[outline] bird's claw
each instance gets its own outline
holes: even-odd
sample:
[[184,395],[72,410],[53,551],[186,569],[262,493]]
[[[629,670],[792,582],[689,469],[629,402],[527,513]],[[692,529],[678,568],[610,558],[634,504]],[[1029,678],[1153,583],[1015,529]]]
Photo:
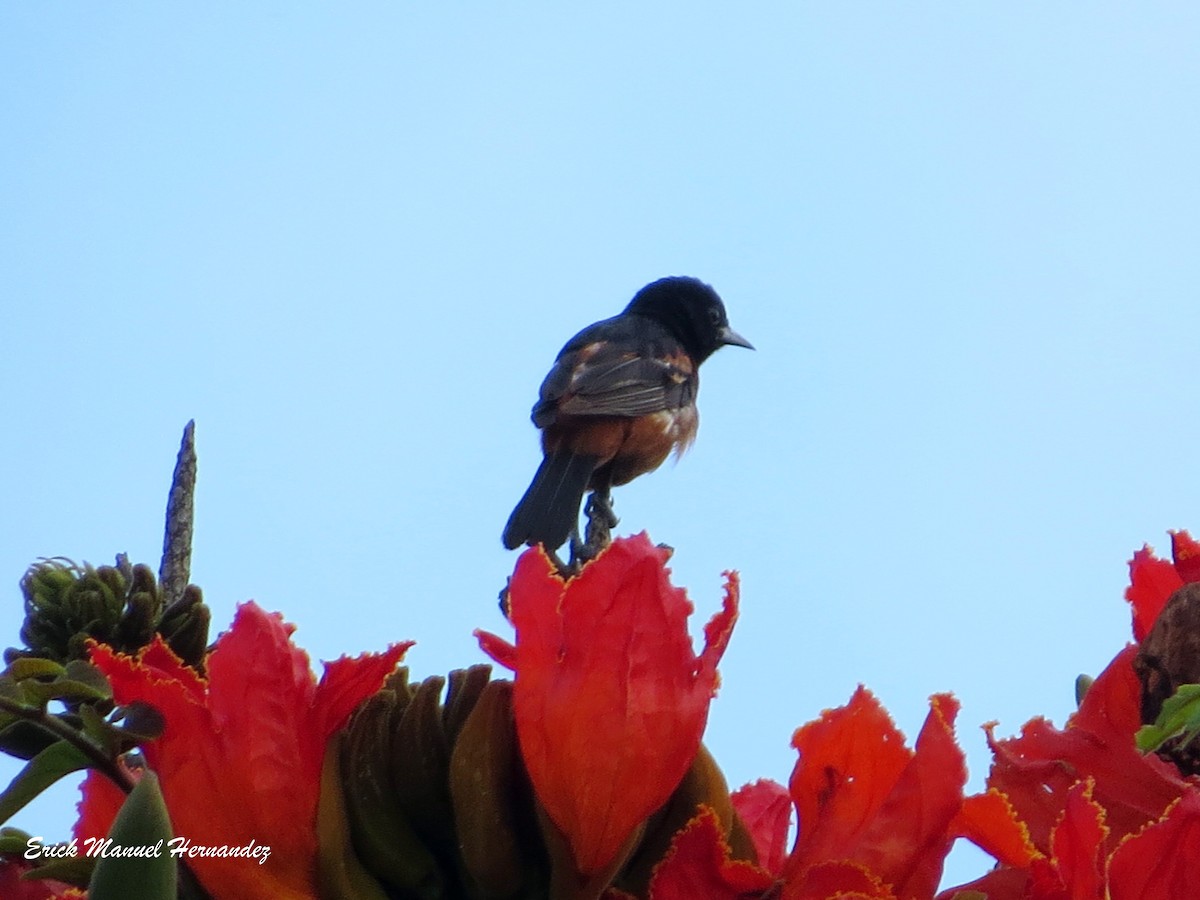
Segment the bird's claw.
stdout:
[[612,542],[611,532],[619,522],[613,511],[609,492],[596,490],[592,492],[585,507],[585,515],[587,519],[586,540],[580,544],[577,535],[573,536],[571,547],[572,565],[578,568],[596,556]]
[[580,565],[577,561],[577,551],[579,539],[577,534],[572,534],[570,541],[570,562],[564,562],[556,551],[543,545],[543,549],[558,571],[560,578],[569,579],[578,573]]
[[599,525],[605,532],[609,532],[620,523],[612,508],[611,495],[607,492],[594,491],[590,496],[585,510],[589,523],[588,529],[590,537],[593,528],[597,526],[597,520],[600,520]]

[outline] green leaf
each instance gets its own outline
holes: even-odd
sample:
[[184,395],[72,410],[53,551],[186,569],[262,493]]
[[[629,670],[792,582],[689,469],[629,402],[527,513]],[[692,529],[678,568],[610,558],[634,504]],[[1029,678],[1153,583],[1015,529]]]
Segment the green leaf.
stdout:
[[19,829],[7,826],[0,828],[0,854],[9,855],[23,854],[28,847],[28,841],[32,835]]
[[168,845],[173,836],[173,830],[155,773],[147,770],[127,798],[117,815],[109,835],[108,851],[98,861],[89,886],[88,900],[126,900],[132,896],[143,900],[175,900],[177,893],[178,867]]
[[34,657],[25,657],[13,661],[6,673],[18,681],[33,677],[59,677],[66,671],[62,665],[52,660]]
[[33,702],[25,689],[25,685],[37,682],[18,682],[6,675],[0,677],[0,709],[15,711],[35,712],[40,711],[41,707],[37,702]]
[[20,771],[0,797],[0,824],[7,821],[41,792],[64,776],[88,767],[90,761],[79,749],[63,740],[59,740],[39,753]]
[[100,690],[95,686],[86,682],[75,680],[65,676],[48,682],[28,680],[21,682],[27,695],[44,706],[53,700],[60,700],[81,703],[95,702],[108,700],[111,695],[110,691]]
[[112,721],[120,723],[119,731],[128,739],[138,744],[157,739],[163,732],[166,726],[166,721],[162,714],[153,706],[142,701],[134,701],[118,710]]
[[107,720],[98,711],[87,705],[81,707],[79,711],[85,734],[103,747],[110,756],[118,755],[158,737],[165,727],[165,720],[153,706],[136,700],[127,707],[118,708],[111,720]]
[[30,760],[60,738],[46,727],[33,721],[21,719],[10,721],[8,715],[0,716],[0,722],[6,723],[0,729],[0,752],[25,760]]
[[97,711],[89,705],[80,706],[79,714],[82,721],[83,731],[85,735],[97,744],[104,748],[106,754],[111,757],[119,755],[122,751],[121,742],[116,727],[111,724]]
[[90,686],[102,699],[110,699],[112,695],[112,688],[106,676],[95,666],[83,660],[76,659],[68,662],[65,668],[65,677],[73,682]]
[[[111,700],[112,694],[111,687],[103,673],[90,664],[81,660],[75,660],[59,668],[59,674],[51,680],[42,680],[30,677],[12,685],[37,708],[44,708],[51,700],[62,700],[70,704],[104,702]],[[13,667],[23,662],[29,663],[48,662],[43,660],[27,659],[14,662]],[[12,691],[8,689],[7,694],[11,695]]]
[[1182,735],[1185,743],[1200,733],[1200,684],[1186,684],[1180,686],[1174,695],[1164,702],[1159,715],[1153,724],[1144,726],[1136,733],[1137,748],[1144,753],[1157,750],[1167,741]]

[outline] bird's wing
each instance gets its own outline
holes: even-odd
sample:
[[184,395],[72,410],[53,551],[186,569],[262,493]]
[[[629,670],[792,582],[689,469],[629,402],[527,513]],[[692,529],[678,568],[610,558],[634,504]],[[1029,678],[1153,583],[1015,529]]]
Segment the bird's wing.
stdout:
[[638,416],[681,407],[693,401],[697,381],[695,366],[682,348],[660,353],[635,352],[617,342],[597,341],[565,353],[558,360],[543,384],[540,399],[534,410],[534,420],[541,428],[561,416]]

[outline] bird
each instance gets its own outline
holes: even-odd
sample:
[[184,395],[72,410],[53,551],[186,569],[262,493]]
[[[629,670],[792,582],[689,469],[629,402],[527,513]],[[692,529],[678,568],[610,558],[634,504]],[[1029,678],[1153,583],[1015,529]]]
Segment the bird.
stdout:
[[[586,327],[565,344],[541,385],[530,419],[541,432],[543,459],[530,484],[506,523],[501,540],[507,549],[540,544],[557,561],[554,551],[571,537],[572,560],[586,560],[608,542],[608,531],[618,523],[611,508],[611,489],[659,467],[673,450],[680,457],[694,441],[698,427],[698,367],[723,345],[754,349],[752,344],[730,327],[723,301],[712,287],[694,277],[672,276],[657,280],[640,289],[621,313]],[[588,505],[589,531],[587,544],[579,542],[578,519],[583,496],[589,488],[593,493]]]

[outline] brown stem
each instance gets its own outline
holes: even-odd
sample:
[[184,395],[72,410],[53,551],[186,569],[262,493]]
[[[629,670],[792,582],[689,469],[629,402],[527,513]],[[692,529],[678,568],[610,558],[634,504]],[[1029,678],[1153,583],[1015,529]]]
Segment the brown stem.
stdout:
[[0,695],[0,710],[34,723],[77,749],[91,761],[93,767],[105,775],[127,794],[134,788],[134,782],[127,770],[101,747],[82,733],[65,722],[41,709],[33,708]]

